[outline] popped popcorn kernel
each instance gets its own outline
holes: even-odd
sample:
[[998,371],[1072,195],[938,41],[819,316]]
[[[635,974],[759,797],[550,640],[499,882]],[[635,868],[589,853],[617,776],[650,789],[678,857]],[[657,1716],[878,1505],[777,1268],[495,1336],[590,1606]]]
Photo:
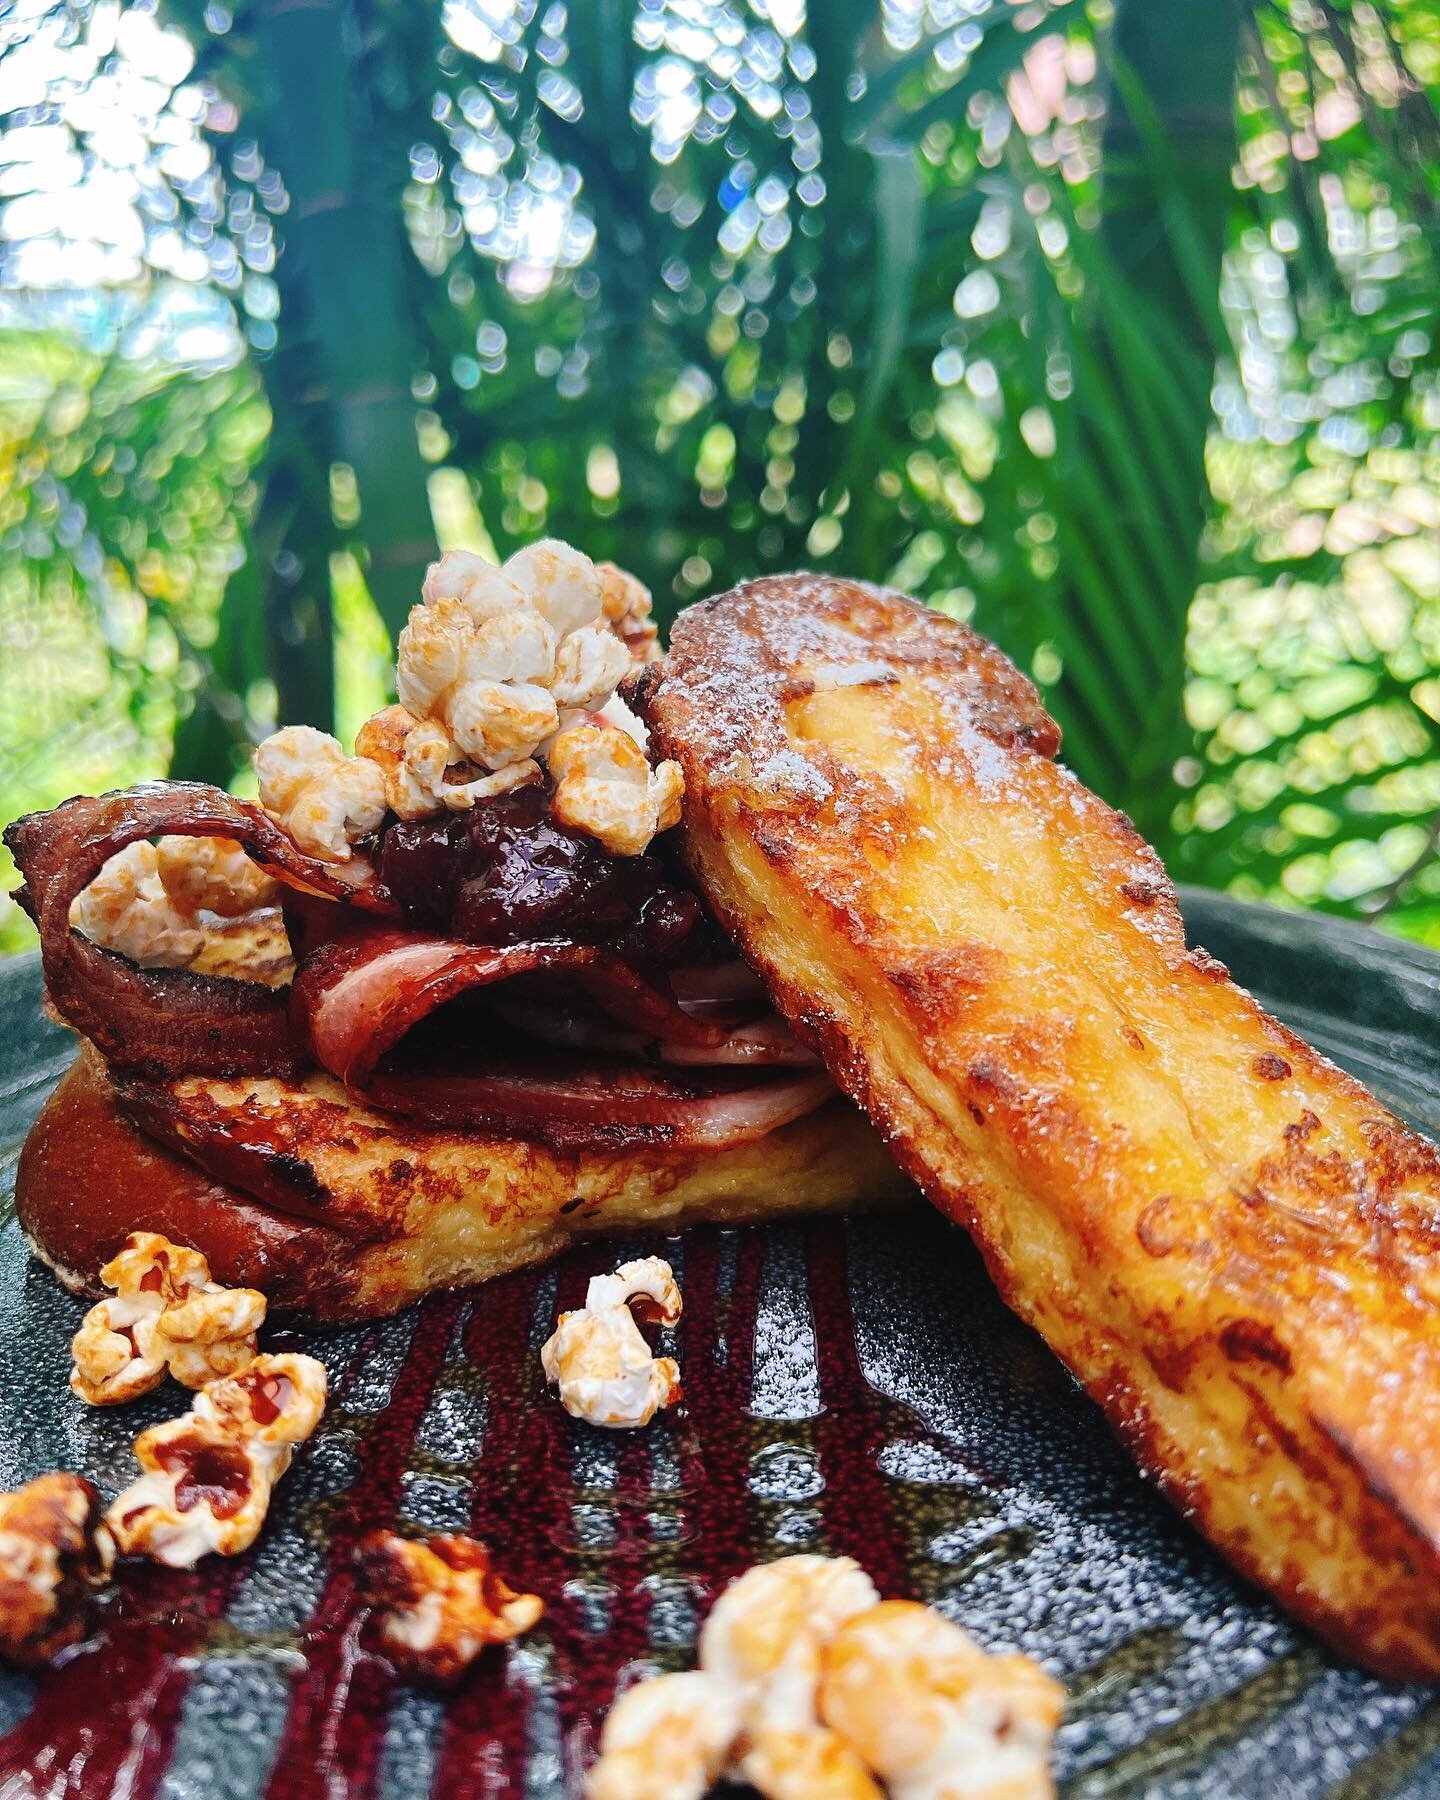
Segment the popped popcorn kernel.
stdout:
[[559,644],[550,692],[558,706],[588,709],[612,695],[618,683],[631,666],[630,652],[622,641],[607,628],[591,626],[575,630]]
[[594,1312],[625,1305],[647,1322],[670,1327],[678,1322],[683,1312],[683,1300],[671,1266],[662,1258],[652,1256],[627,1261],[610,1274],[592,1277],[587,1285],[585,1308]]
[[634,856],[642,853],[657,834],[679,823],[684,789],[683,775],[677,762],[665,761],[652,770],[643,751],[627,733],[613,726],[577,725],[559,733],[549,751],[549,767],[556,786],[551,803],[552,814],[563,824],[593,836],[615,855]]
[[577,549],[555,538],[535,541],[514,553],[504,565],[503,573],[553,627],[559,639],[598,620],[602,613],[603,595],[600,575],[590,558]]
[[1053,1800],[1049,1750],[1061,1713],[1063,1690],[1026,1656],[987,1654],[960,1628],[917,1602],[881,1601],[865,1572],[852,1559],[801,1555],[754,1567],[725,1590],[701,1629],[698,1671],[642,1683],[616,1705],[601,1737],[601,1754],[587,1786],[588,1800],[645,1800],[671,1794],[693,1800],[721,1777],[747,1781],[769,1800]]
[[556,703],[546,689],[534,683],[484,680],[467,683],[459,692],[449,710],[448,723],[458,745],[485,768],[498,771],[514,764],[530,762],[538,745],[558,727]]
[[637,577],[612,562],[606,561],[596,565],[601,582],[603,616],[613,632],[625,643],[633,662],[643,664],[657,660],[661,653],[658,641],[658,629],[651,616],[652,598],[650,591]]
[[205,1554],[237,1555],[254,1541],[264,1522],[274,1484],[289,1468],[295,1444],[311,1435],[323,1412],[327,1386],[324,1365],[303,1354],[258,1355],[241,1373],[211,1381],[197,1394],[188,1413],[142,1432],[135,1441],[135,1455],[144,1473],[118,1496],[106,1513],[106,1522],[121,1553],[146,1555],[171,1567],[189,1567]]
[[458,600],[476,623],[525,605],[525,594],[500,567],[479,554],[461,550],[450,550],[428,567],[422,588],[422,600],[428,603],[444,600]]
[[554,1333],[540,1350],[547,1382],[558,1387],[561,1402],[568,1414],[602,1427],[621,1429],[643,1427],[680,1396],[679,1371],[673,1359],[655,1357],[637,1324],[630,1302],[637,1299],[650,1310],[645,1315],[667,1325],[678,1321],[682,1302],[669,1265],[656,1257],[625,1264],[611,1276],[595,1277],[589,1285],[585,1307],[561,1315]]
[[847,1620],[874,1607],[880,1598],[871,1580],[854,1560],[806,1554],[788,1557],[753,1568],[725,1589],[707,1619],[700,1636],[700,1661],[703,1668],[745,1695],[745,1721],[748,1730],[806,1731],[816,1724],[815,1699],[823,1649]]
[[99,1272],[100,1281],[122,1295],[153,1294],[167,1305],[181,1300],[209,1281],[209,1265],[203,1254],[192,1247],[175,1243],[158,1233],[139,1231],[130,1233],[119,1251]]
[[196,1417],[215,1422],[253,1446],[266,1451],[286,1450],[285,1466],[294,1445],[310,1437],[322,1417],[327,1396],[328,1379],[324,1365],[311,1356],[298,1353],[260,1354],[240,1374],[206,1384],[191,1407]]
[[363,757],[346,757],[335,737],[308,726],[285,726],[261,743],[253,755],[262,806],[302,849],[322,860],[342,863],[350,860],[354,841],[377,829],[386,814],[385,777],[377,764]]
[[384,774],[388,807],[401,819],[412,820],[430,816],[441,810],[466,811],[477,802],[541,778],[539,765],[530,759],[487,774],[468,761],[438,721],[417,719],[398,703],[380,711],[362,726],[356,740],[356,753],[376,763]]
[[1049,1747],[1062,1713],[1063,1691],[1035,1662],[1021,1655],[988,1655],[959,1626],[918,1603],[889,1600],[846,1622],[827,1649],[818,1694],[819,1716],[843,1736],[888,1784],[893,1800],[1047,1800],[1054,1790],[1049,1770]]
[[513,1591],[495,1571],[488,1547],[470,1537],[454,1533],[414,1541],[383,1530],[370,1533],[357,1548],[356,1559],[362,1593],[377,1610],[380,1643],[386,1654],[405,1675],[446,1686],[459,1679],[486,1646],[508,1640],[531,1629],[545,1611],[539,1596]]
[[52,1472],[0,1497],[0,1656],[23,1668],[38,1668],[86,1635],[88,1606],[92,1590],[107,1576],[113,1556],[113,1545],[101,1520],[99,1498],[91,1482],[73,1474]]
[[699,1671],[661,1675],[630,1688],[613,1706],[602,1730],[599,1759],[589,1773],[586,1789],[587,1800],[699,1800],[724,1771],[740,1722],[735,1698]]
[[116,1293],[92,1306],[72,1341],[71,1389],[90,1405],[119,1405],[154,1389],[169,1373],[183,1385],[194,1389],[217,1377],[238,1373],[257,1356],[256,1334],[267,1310],[264,1296],[253,1289],[227,1289],[212,1282],[204,1255],[154,1233],[132,1232],[121,1252],[100,1271],[100,1279]]
[[155,844],[156,872],[169,899],[180,913],[192,916],[203,910],[225,918],[237,918],[277,902],[278,884],[231,839],[168,835],[160,837]]
[[141,840],[111,857],[71,905],[70,924],[99,946],[117,952],[142,967],[185,967],[200,953],[206,937],[192,913],[178,909],[160,877],[156,846]]
[[216,1378],[240,1373],[257,1356],[257,1331],[264,1321],[267,1305],[265,1296],[254,1289],[230,1289],[208,1282],[204,1288],[187,1300],[164,1310],[158,1322],[154,1347],[162,1351],[171,1376],[185,1388],[197,1389]]
[[821,1728],[798,1731],[762,1730],[741,1760],[739,1773],[767,1800],[885,1800],[884,1792],[854,1750],[835,1732]]
[[459,680],[465,648],[475,629],[475,622],[458,599],[442,598],[413,607],[397,641],[397,694],[399,702],[414,718],[425,719],[441,707]]

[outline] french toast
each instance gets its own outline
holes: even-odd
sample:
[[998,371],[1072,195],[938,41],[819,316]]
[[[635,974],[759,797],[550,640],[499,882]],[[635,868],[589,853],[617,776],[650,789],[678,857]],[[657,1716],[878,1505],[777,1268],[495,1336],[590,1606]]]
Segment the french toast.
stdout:
[[632,677],[629,692],[660,754],[679,760],[686,780],[685,851],[701,889],[793,1027],[868,1114],[929,1198],[973,1235],[1002,1294],[1064,1360],[1159,1487],[1239,1568],[1340,1649],[1388,1676],[1434,1678],[1440,1659],[1440,1157],[1364,1089],[1264,1013],[1204,951],[1188,951],[1173,889],[1158,858],[1129,825],[1055,761],[1060,736],[1028,680],[974,632],[898,594],[823,576],[755,580],[680,615],[666,660]]
[[522,548],[504,567],[455,549],[433,564],[397,646],[396,700],[360,727],[352,756],[326,731],[285,724],[254,751],[257,803],[204,783],[166,781],[72,799],[14,822],[4,833],[24,882],[15,899],[37,924],[48,1007],[82,1036],[82,1056],[35,1122],[16,1171],[16,1214],[33,1248],[71,1287],[94,1293],[100,1271],[133,1231],[153,1231],[202,1251],[220,1282],[262,1290],[273,1310],[341,1320],[390,1313],[432,1289],[479,1282],[554,1254],[585,1233],[670,1230],[701,1219],[729,1224],[915,1198],[880,1139],[778,1017],[754,975],[723,941],[664,841],[681,814],[680,770],[648,763],[639,724],[613,693],[623,673],[658,654],[646,589],[632,577],[553,540]]
[[582,1236],[676,1231],[700,1220],[727,1225],[906,1202],[914,1191],[863,1117],[838,1097],[756,1140],[722,1149],[600,1145],[555,1149],[521,1139],[427,1126],[358,1106],[334,1078],[318,1070],[295,1080],[267,1077],[151,1079],[112,1070],[89,1044],[45,1105],[23,1148],[16,1185],[18,1219],[34,1251],[75,1291],[99,1295],[98,1272],[133,1230],[150,1230],[203,1250],[218,1281],[263,1290],[274,1312],[330,1321],[388,1315],[433,1289],[468,1285],[553,1256]]

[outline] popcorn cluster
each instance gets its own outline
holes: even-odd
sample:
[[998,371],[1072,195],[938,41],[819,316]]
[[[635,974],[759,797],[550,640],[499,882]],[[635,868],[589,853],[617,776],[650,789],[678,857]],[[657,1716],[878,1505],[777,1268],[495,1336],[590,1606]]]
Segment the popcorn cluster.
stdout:
[[258,746],[253,757],[262,806],[300,847],[321,860],[344,863],[351,858],[353,841],[377,829],[386,816],[385,778],[379,766],[364,757],[346,757],[337,739],[308,725],[290,725],[278,730]]
[[440,718],[463,753],[490,770],[529,758],[559,726],[559,708],[592,708],[610,696],[632,663],[628,648],[604,621],[603,581],[588,556],[556,540],[541,540],[519,551],[500,569],[470,552],[450,552],[429,569],[423,589],[423,604],[413,610],[399,643],[397,689],[400,700],[415,716]]
[[388,810],[404,820],[457,810],[541,777],[547,755],[557,783],[567,783],[565,799],[556,794],[556,816],[622,855],[635,855],[678,819],[682,783],[678,765],[666,763],[652,773],[631,739],[596,716],[628,669],[658,653],[648,591],[632,575],[552,539],[522,548],[500,567],[471,552],[450,551],[431,567],[397,646],[397,703],[373,717],[357,736],[355,757],[345,757],[336,739],[307,727],[287,727],[261,744],[254,757],[262,804],[303,849],[329,862],[348,862],[355,842],[377,828]]
[[657,1412],[680,1397],[679,1370],[673,1359],[655,1357],[637,1325],[636,1307],[649,1322],[672,1326],[681,1317],[682,1299],[669,1264],[652,1256],[624,1264],[611,1275],[594,1277],[588,1285],[584,1308],[561,1314],[554,1333],[541,1348],[541,1361],[548,1382],[558,1387],[560,1401],[570,1415],[601,1427],[620,1429],[646,1426]]
[[1063,1690],[1027,1656],[986,1654],[959,1626],[915,1602],[887,1601],[849,1620],[828,1646],[818,1697],[820,1718],[844,1737],[887,1786],[893,1800],[1045,1800],[1053,1791],[1048,1762],[1050,1743],[1062,1715]]
[[1059,1721],[1063,1691],[1028,1657],[987,1655],[961,1628],[916,1602],[882,1602],[870,1580],[852,1559],[797,1556],[754,1568],[725,1591],[702,1628],[699,1670],[646,1681],[625,1694],[608,1717],[587,1790],[591,1800],[698,1800],[721,1777],[748,1781],[768,1800],[937,1800],[1048,1800],[1054,1791],[1048,1765],[1050,1741]]
[[380,766],[384,776],[388,806],[401,820],[428,817],[441,810],[464,811],[480,801],[538,779],[538,767],[529,761],[516,763],[493,772],[455,780],[458,766],[454,747],[444,727],[433,720],[418,720],[399,704],[384,709],[363,725],[356,738],[356,753]]
[[549,768],[555,785],[550,811],[563,824],[594,837],[616,856],[640,855],[656,834],[679,823],[684,787],[679,764],[668,760],[652,770],[641,747],[624,731],[610,725],[570,727],[558,733],[549,750]]
[[52,1472],[12,1492],[0,1494],[0,1655],[24,1668],[38,1667],[85,1635],[91,1591],[107,1576],[114,1548],[101,1519],[98,1495],[90,1482],[72,1474]]
[[91,1309],[73,1340],[72,1390],[93,1406],[122,1403],[152,1390],[169,1374],[198,1392],[186,1414],[139,1433],[134,1450],[143,1472],[103,1513],[93,1484],[72,1474],[52,1473],[0,1498],[0,1656],[25,1667],[38,1666],[85,1635],[91,1591],[108,1576],[116,1553],[147,1556],[173,1567],[189,1567],[206,1553],[236,1554],[252,1543],[264,1522],[274,1484],[289,1466],[295,1445],[313,1433],[325,1405],[327,1378],[323,1365],[307,1355],[258,1355],[256,1334],[267,1310],[264,1296],[252,1289],[227,1289],[213,1282],[205,1256],[156,1233],[135,1232],[100,1277],[115,1292]]
[[[398,702],[363,725],[350,757],[334,736],[307,725],[284,726],[257,747],[253,758],[261,805],[302,851],[337,867],[355,863],[355,845],[378,829],[389,813],[408,821],[456,811],[543,778],[547,760],[553,784],[552,813],[564,826],[594,837],[616,856],[635,856],[679,820],[684,781],[678,764],[666,761],[652,770],[634,736],[612,720],[629,718],[614,692],[626,670],[659,654],[648,590],[634,577],[552,539],[520,549],[502,568],[470,552],[450,551],[428,570],[422,595],[398,641]],[[92,940],[144,967],[187,967],[207,946],[205,913],[237,919],[275,901],[276,885],[237,845],[224,839],[171,836],[130,846],[112,858],[74,903],[70,922]]]
[[376,1611],[381,1647],[403,1674],[443,1686],[457,1681],[486,1646],[508,1640],[531,1629],[545,1610],[539,1596],[513,1591],[494,1570],[488,1548],[476,1540],[461,1534],[439,1535],[416,1541],[378,1530],[362,1540],[355,1554],[362,1592]]
[[90,1309],[72,1341],[71,1389],[90,1405],[122,1404],[154,1389],[168,1373],[189,1389],[241,1370],[257,1356],[257,1332],[266,1315],[266,1298],[254,1289],[227,1289],[213,1282],[205,1256],[152,1232],[131,1233],[120,1253],[99,1272],[101,1281],[116,1292]]
[[205,1554],[237,1555],[252,1543],[263,1525],[274,1484],[288,1470],[295,1444],[311,1436],[323,1413],[327,1386],[326,1369],[314,1358],[299,1354],[261,1354],[239,1374],[209,1382],[199,1391],[188,1414],[140,1432],[133,1449],[144,1473],[117,1497],[106,1513],[106,1522],[121,1553],[145,1555],[173,1567],[189,1567]]
[[276,885],[233,841],[176,835],[134,843],[112,857],[76,899],[71,910],[71,925],[102,947],[116,951],[143,967],[184,967],[197,958],[206,941],[203,913],[236,919],[276,900]]

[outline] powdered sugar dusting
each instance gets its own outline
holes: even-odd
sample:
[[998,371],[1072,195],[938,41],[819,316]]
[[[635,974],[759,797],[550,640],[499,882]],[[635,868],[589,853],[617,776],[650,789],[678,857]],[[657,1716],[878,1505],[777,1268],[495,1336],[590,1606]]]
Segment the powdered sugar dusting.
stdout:
[[756,772],[759,784],[818,801],[828,798],[833,791],[831,782],[821,770],[796,751],[786,749],[774,753]]
[[818,688],[831,689],[892,682],[897,679],[895,672],[888,664],[877,661],[862,661],[857,663],[822,662],[808,666],[804,671],[806,678],[814,682]]

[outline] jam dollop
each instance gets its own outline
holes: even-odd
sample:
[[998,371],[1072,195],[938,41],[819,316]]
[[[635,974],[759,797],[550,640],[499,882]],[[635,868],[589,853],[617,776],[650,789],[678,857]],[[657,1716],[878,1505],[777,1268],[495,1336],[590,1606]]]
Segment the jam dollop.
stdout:
[[381,881],[413,921],[476,944],[500,945],[541,939],[604,943],[631,960],[667,966],[707,959],[717,952],[717,940],[697,894],[683,885],[658,848],[636,857],[615,857],[594,839],[561,826],[548,814],[548,788],[537,783],[477,804],[471,811],[412,821],[392,820],[382,832],[373,855]]

